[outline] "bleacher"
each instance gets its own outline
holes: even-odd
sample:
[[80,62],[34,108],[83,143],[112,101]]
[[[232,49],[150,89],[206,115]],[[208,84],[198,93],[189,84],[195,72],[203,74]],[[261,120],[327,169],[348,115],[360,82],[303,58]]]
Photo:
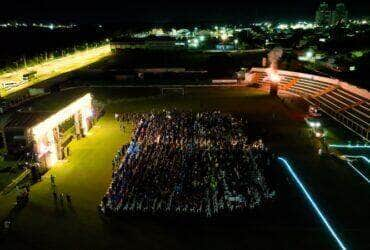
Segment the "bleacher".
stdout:
[[322,109],[334,116],[342,122],[349,126],[358,133],[366,135],[370,126],[370,108],[369,101],[361,97],[357,96],[352,93],[342,89],[338,88],[318,97],[309,99],[312,102],[318,106]]
[[[317,77],[310,75],[296,72],[278,71],[281,78],[279,85],[279,89],[302,97],[310,103],[319,107],[330,116],[341,123],[348,128],[369,140],[370,122],[370,104],[369,99],[342,88],[340,84],[334,83],[333,79],[326,79],[321,77]],[[258,77],[255,78],[259,83],[263,84],[267,74],[263,72],[263,69],[257,69]]]

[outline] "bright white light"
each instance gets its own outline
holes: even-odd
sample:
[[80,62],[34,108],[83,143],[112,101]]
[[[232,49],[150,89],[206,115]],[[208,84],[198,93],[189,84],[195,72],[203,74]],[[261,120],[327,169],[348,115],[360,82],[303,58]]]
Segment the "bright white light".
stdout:
[[222,33],[224,34],[221,34],[221,38],[224,42],[225,41],[228,39],[228,35],[226,33]]
[[281,78],[279,74],[278,75],[278,71],[271,67],[270,67],[266,69],[266,73],[267,75],[263,80],[263,81],[267,81],[267,82],[269,81],[277,83],[280,82]]
[[239,40],[238,42],[238,39],[234,39],[234,44],[238,44]]
[[86,135],[88,130],[88,125],[87,121],[92,115],[92,110],[91,103],[92,99],[90,94],[86,94],[86,95],[82,97],[58,112],[30,129],[33,135],[37,149],[37,153],[40,159],[45,155],[45,162],[48,167],[53,166],[58,160],[58,156],[57,147],[54,136],[54,130],[57,126],[77,113],[80,112],[81,117],[80,121],[83,135]]
[[69,118],[79,111],[81,110],[83,115],[84,114],[91,114],[91,112],[87,112],[84,110],[89,109],[91,109],[91,104],[92,98],[90,93],[89,93],[84,96],[69,105],[56,113],[42,122],[33,127],[32,130],[33,133],[36,138],[43,134],[47,131],[56,127],[61,123]]
[[[0,74],[0,83],[5,82],[9,82],[22,83],[12,88],[7,90],[0,86],[0,92],[1,96],[6,96],[10,94],[32,85],[39,81],[48,79],[57,75],[71,71],[93,63],[110,54],[111,50],[110,45],[105,45],[95,48],[91,48],[87,50],[77,52],[71,55],[64,56],[64,57],[51,60],[26,68],[22,68],[9,73]],[[37,71],[38,78],[32,81],[26,82],[22,82],[23,73],[24,74],[31,71]]]
[[307,59],[308,58],[312,58],[313,56],[313,52],[311,51],[307,51],[306,54]]
[[279,29],[284,30],[289,28],[288,24],[280,24],[276,27]]
[[315,136],[318,138],[322,137],[322,133],[320,132],[315,132]]
[[338,244],[341,249],[347,249],[339,238],[336,233],[327,220],[321,211],[318,206],[309,193],[294,171],[290,165],[287,161],[287,160],[282,157],[278,157],[278,159],[282,162],[293,178],[303,192],[306,197],[307,198],[317,214],[320,218],[335,240]]
[[321,127],[321,123],[319,122],[309,122],[310,127],[317,128]]

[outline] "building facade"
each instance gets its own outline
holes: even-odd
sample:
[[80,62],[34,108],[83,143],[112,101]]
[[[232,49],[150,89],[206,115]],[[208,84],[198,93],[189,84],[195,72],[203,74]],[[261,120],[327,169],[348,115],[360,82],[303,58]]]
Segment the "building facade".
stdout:
[[324,27],[333,25],[337,25],[341,23],[345,23],[347,21],[348,17],[348,12],[344,3],[337,3],[334,10],[330,9],[329,5],[325,2],[322,2],[316,11],[315,16],[315,21],[318,26]]

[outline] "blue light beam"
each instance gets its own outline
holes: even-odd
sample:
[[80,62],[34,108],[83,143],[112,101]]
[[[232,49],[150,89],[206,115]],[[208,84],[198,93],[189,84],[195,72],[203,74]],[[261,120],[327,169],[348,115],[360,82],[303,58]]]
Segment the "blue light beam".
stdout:
[[370,163],[370,159],[365,156],[361,155],[345,155],[343,156],[347,158],[362,159],[368,163]]
[[287,160],[282,157],[278,157],[279,160],[284,163],[284,165],[291,175],[300,188],[301,189],[319,217],[335,240],[337,242],[341,249],[345,250],[346,248],[342,242],[339,238],[336,233],[327,220],[321,211],[318,206],[309,193],[294,171],[290,165],[287,161]]
[[329,147],[338,148],[349,148],[353,149],[357,148],[359,149],[366,148],[370,148],[370,145],[362,144],[364,145],[359,145],[343,144],[329,144]]
[[368,183],[370,183],[370,180],[360,171],[355,167],[353,165],[350,161],[347,161],[348,165],[360,176]]

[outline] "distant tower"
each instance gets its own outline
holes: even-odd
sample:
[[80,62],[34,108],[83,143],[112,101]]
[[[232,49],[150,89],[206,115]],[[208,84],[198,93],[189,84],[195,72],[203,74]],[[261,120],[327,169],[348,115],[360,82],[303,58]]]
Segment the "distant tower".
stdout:
[[329,9],[329,5],[325,2],[322,2],[316,11],[315,20],[316,24],[320,26],[328,26],[331,24],[332,20],[332,13]]
[[339,23],[345,23],[347,20],[348,16],[348,12],[344,4],[345,3],[339,3],[335,5],[337,6],[336,7],[334,13],[333,11],[333,16],[332,21],[333,25],[337,25]]

